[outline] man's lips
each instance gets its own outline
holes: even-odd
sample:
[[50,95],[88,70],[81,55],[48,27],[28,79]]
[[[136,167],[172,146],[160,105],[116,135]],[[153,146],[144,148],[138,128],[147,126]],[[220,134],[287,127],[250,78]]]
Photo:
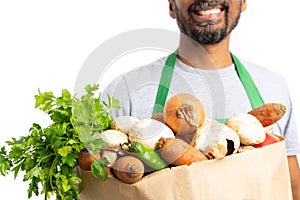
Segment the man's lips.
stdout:
[[196,21],[216,20],[219,18],[224,10],[225,9],[221,6],[217,6],[219,7],[211,7],[203,9],[202,9],[199,7],[195,9],[193,9],[192,14]]
[[222,12],[222,10],[218,8],[212,8],[214,9],[199,10],[194,12],[195,14],[202,15],[211,15],[220,14],[218,13]]
[[217,20],[221,15],[225,9],[225,7],[221,4],[215,4],[203,3],[199,2],[201,3],[196,3],[192,4],[189,8],[189,12],[193,15],[193,18],[197,21]]

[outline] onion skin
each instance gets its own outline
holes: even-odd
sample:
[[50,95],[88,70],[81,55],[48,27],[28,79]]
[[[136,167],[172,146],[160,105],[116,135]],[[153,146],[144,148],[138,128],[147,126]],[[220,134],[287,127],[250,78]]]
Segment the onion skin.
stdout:
[[162,123],[164,123],[163,114],[164,113],[157,113],[153,115],[152,115],[151,119],[154,119]]
[[201,126],[204,120],[205,116],[204,108],[202,104],[199,99],[192,95],[183,93],[175,95],[168,100],[164,108],[163,117],[164,123],[172,129],[174,133],[179,135],[190,134],[196,131],[197,127]]

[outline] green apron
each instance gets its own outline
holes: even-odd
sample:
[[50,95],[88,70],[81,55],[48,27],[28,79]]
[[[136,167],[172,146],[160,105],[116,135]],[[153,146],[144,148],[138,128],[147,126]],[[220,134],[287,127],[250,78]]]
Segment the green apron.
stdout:
[[[166,102],[167,94],[168,96],[169,87],[171,82],[175,64],[177,55],[177,49],[176,51],[169,55],[166,61],[162,72],[160,81],[158,89],[156,96],[155,105],[154,104],[153,114],[160,113],[162,113]],[[253,109],[258,107],[264,104],[264,102],[257,88],[250,75],[246,69],[238,59],[238,58],[231,53],[232,59],[239,77],[241,81],[249,99],[252,107]],[[216,119],[219,121],[223,123],[224,123],[228,120],[226,119]]]

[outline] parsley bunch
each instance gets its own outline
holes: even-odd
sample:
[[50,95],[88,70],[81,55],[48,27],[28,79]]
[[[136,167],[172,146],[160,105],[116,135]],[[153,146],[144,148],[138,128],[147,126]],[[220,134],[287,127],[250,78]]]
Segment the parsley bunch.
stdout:
[[[61,96],[57,97],[51,92],[46,92],[42,93],[39,89],[35,98],[36,102],[35,107],[38,108],[49,115],[52,122],[48,127],[43,128],[35,122],[29,130],[29,135],[18,138],[13,138],[5,143],[9,146],[3,146],[0,150],[0,174],[4,176],[10,172],[13,172],[15,177],[22,171],[24,172],[23,181],[29,181],[28,194],[28,199],[34,194],[36,195],[43,194],[45,200],[50,198],[50,195],[55,194],[58,200],[69,200],[78,199],[79,192],[78,185],[82,180],[77,176],[75,169],[77,165],[78,153],[85,148],[94,153],[107,145],[103,140],[94,138],[95,133],[100,133],[108,128],[112,120],[110,113],[111,109],[115,108],[119,108],[119,102],[108,94],[108,102],[100,101],[100,96],[94,97],[95,92],[99,89],[99,85],[86,85],[86,94],[79,98],[72,97],[70,92],[65,89],[61,91]],[[92,168],[94,176],[102,176],[105,180],[107,175],[103,167],[108,163],[104,158],[93,162]]]

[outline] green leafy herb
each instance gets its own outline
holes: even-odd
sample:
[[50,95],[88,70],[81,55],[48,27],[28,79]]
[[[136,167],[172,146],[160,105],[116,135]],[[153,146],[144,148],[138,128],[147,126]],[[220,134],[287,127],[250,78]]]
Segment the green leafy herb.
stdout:
[[[52,122],[49,126],[43,128],[35,122],[29,130],[29,135],[20,137],[19,139],[13,138],[6,142],[10,150],[4,146],[0,149],[0,174],[4,176],[13,171],[15,178],[21,171],[24,172],[23,181],[29,181],[28,194],[29,199],[33,194],[37,195],[44,194],[44,200],[48,199],[54,193],[58,200],[69,200],[78,199],[79,192],[77,186],[81,181],[76,172],[77,161],[79,152],[85,148],[92,152],[98,152],[108,144],[101,139],[97,139],[96,135],[99,134],[108,128],[112,120],[111,115],[111,109],[120,107],[118,101],[112,97],[108,96],[108,102],[100,101],[100,94],[96,98],[94,93],[98,90],[99,86],[95,84],[86,86],[86,94],[79,98],[72,97],[71,93],[67,90],[62,90],[61,96],[57,97],[51,92],[42,92],[38,89],[38,94],[34,96],[36,101],[35,108],[38,108],[49,115]],[[92,167],[93,176],[100,176],[106,179],[107,175],[103,167],[107,165],[107,160],[102,158],[93,162]]]

